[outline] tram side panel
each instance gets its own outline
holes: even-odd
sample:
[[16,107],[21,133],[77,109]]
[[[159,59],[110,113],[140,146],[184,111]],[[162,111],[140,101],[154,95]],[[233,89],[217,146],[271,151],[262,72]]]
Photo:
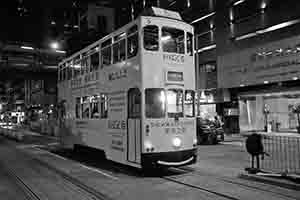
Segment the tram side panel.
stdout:
[[140,66],[138,56],[130,60],[126,61],[123,68],[119,69],[118,67],[114,68],[110,71],[108,73],[109,92],[108,97],[109,98],[108,105],[108,115],[107,128],[106,133],[108,138],[105,149],[107,158],[111,160],[125,164],[134,166],[139,168],[139,163],[130,161],[132,154],[136,155],[136,152],[132,152],[131,137],[133,133],[129,128],[131,126],[130,121],[128,118],[128,93],[130,89],[135,88],[140,90],[141,81]]

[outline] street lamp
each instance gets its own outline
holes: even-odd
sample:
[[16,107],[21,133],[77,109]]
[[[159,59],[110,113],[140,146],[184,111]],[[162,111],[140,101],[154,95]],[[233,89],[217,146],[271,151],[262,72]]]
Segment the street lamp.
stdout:
[[51,48],[56,50],[57,49],[59,48],[59,43],[55,41],[56,42],[53,42],[50,44]]

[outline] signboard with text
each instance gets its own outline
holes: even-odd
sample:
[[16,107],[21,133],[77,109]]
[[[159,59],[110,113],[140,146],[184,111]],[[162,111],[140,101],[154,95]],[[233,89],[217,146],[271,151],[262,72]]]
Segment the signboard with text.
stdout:
[[234,53],[218,57],[218,86],[222,88],[231,88],[243,86],[285,81],[298,79],[300,76],[300,36],[290,38],[266,44],[255,48],[251,48]]

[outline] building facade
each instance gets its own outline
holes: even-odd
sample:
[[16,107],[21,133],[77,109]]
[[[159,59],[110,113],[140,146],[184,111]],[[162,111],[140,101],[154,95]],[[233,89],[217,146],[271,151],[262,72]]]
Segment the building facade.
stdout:
[[296,0],[288,0],[284,2],[272,0],[241,0],[231,1],[218,1],[214,8],[207,13],[208,17],[198,22],[204,24],[207,20],[208,30],[197,34],[197,66],[198,88],[200,92],[200,110],[210,110],[213,104],[217,114],[223,116],[227,132],[234,133],[256,130],[267,131],[295,131],[297,124],[296,116],[292,111],[294,106],[300,103],[300,64],[299,60],[300,50],[300,18],[299,14],[300,6]]

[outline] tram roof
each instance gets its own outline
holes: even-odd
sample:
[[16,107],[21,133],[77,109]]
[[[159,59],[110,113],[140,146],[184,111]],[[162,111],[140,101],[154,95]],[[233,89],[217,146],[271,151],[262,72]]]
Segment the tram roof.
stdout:
[[[140,16],[150,16],[163,17],[176,20],[183,21],[179,13],[174,11],[164,9],[156,7],[153,7],[146,9],[142,12]],[[99,43],[99,41],[104,40],[107,38],[111,37],[111,34],[113,33],[111,33],[96,41],[84,48],[68,57],[68,58],[63,59],[59,64],[60,65],[70,60],[79,55],[83,52],[90,48],[94,48],[92,47],[97,46],[97,43]],[[115,31],[113,32],[117,32],[123,28],[131,25],[135,23],[136,20],[134,20],[122,27]]]

